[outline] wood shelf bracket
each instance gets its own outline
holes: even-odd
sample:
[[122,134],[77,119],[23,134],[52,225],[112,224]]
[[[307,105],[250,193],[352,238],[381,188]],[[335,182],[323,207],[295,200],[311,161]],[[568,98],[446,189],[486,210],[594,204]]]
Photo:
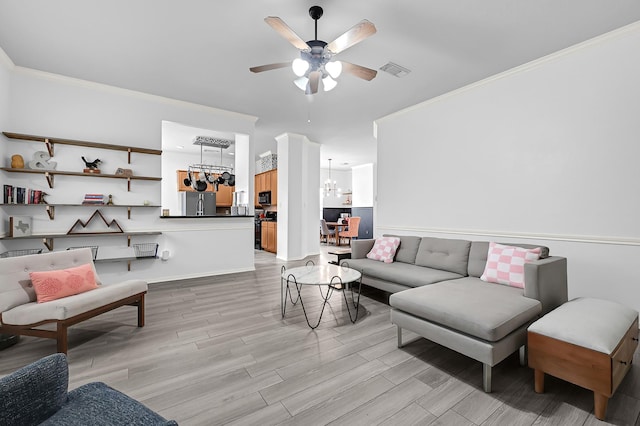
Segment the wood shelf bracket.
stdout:
[[50,174],[49,172],[45,172],[45,176],[47,180],[50,189],[54,187],[54,175]]
[[53,145],[50,140],[49,138],[45,138],[44,141],[45,144],[50,157],[54,157],[54,150]]
[[131,189],[131,178],[127,178],[127,191],[129,192],[131,191],[130,187]]
[[128,155],[128,164],[131,164],[131,152],[132,154],[131,148],[129,148],[127,149]]
[[49,251],[53,251],[54,246],[53,242],[53,238],[49,237],[45,238],[43,238],[42,241],[45,246]]
[[131,218],[131,208],[129,205],[127,208],[127,214],[129,221]]
[[55,207],[50,205],[47,205],[46,207],[46,211],[50,219],[50,220],[54,220],[55,214]]

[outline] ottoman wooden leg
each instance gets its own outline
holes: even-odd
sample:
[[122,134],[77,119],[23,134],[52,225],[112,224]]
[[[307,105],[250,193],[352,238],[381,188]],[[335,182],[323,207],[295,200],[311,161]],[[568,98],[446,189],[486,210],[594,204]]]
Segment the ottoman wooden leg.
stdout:
[[606,413],[607,406],[609,398],[607,396],[594,392],[594,405],[595,417],[600,420],[604,420]]
[[535,368],[534,373],[534,389],[536,393],[544,393],[544,375],[545,375],[544,371]]

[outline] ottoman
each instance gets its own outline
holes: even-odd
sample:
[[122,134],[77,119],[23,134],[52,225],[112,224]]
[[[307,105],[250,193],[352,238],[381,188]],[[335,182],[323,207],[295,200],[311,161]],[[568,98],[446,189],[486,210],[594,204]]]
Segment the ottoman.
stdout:
[[591,298],[579,298],[570,301],[552,311],[529,326],[528,333],[529,366],[535,370],[535,392],[544,393],[544,373],[549,374],[593,391],[595,416],[602,421],[605,417],[608,400],[614,393],[631,366],[632,359],[638,343],[638,312],[615,302]]

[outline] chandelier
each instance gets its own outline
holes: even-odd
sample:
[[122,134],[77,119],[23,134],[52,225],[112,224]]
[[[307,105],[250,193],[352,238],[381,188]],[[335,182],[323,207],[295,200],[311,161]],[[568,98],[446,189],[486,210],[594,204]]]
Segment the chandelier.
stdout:
[[337,197],[343,195],[341,194],[342,190],[337,187],[337,182],[331,179],[331,163],[332,159],[328,159],[329,163],[329,175],[328,179],[326,179],[324,183],[323,190],[324,198],[332,195]]

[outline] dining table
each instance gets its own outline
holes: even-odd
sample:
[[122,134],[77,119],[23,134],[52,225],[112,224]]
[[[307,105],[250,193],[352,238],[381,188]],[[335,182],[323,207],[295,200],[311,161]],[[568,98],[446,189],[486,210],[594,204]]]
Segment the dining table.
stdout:
[[326,222],[327,226],[328,226],[335,229],[335,245],[337,246],[341,246],[340,241],[339,232],[341,232],[342,228],[347,228],[349,225],[348,221],[344,221],[346,222]]

